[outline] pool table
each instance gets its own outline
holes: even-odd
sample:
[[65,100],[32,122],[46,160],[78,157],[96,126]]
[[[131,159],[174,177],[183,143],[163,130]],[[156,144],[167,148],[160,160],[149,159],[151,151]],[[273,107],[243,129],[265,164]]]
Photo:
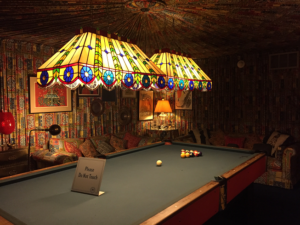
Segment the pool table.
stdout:
[[[73,181],[76,168],[75,162],[0,179],[0,216],[14,224],[42,225],[53,224],[103,224],[107,225],[114,224],[121,225],[132,224],[202,224],[215,214],[250,184],[266,170],[266,155],[236,148],[209,146],[178,142],[173,142],[172,146],[158,143],[134,149],[107,155],[106,164],[100,190],[105,192],[102,196],[97,196],[71,191]],[[202,156],[189,158],[181,158],[181,149],[202,151]],[[155,165],[157,160],[162,160],[162,166]]]

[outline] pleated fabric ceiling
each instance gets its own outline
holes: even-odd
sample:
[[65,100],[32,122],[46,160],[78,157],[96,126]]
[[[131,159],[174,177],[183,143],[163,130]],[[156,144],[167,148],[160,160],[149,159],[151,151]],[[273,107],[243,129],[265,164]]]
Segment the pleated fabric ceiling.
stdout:
[[152,62],[142,50],[135,44],[123,41],[121,37],[111,38],[111,35],[104,36],[100,35],[100,30],[95,33],[87,32],[76,35],[55,54],[38,69],[37,76],[37,80],[38,84],[44,87],[49,87],[57,84],[61,84],[71,89],[75,89],[80,85],[84,85],[91,90],[93,90],[100,86],[102,86],[108,89],[112,89],[117,86],[134,90],[145,89],[145,90],[154,89],[163,89],[158,83],[167,80],[165,73]]
[[[167,76],[160,79],[157,85],[160,89],[164,88],[168,88],[170,90],[191,90],[210,91],[212,88],[212,81],[198,65],[188,55],[168,50],[170,49],[163,49],[165,50],[160,50],[151,57],[151,59]],[[166,80],[167,78],[167,83],[162,82],[162,80]]]

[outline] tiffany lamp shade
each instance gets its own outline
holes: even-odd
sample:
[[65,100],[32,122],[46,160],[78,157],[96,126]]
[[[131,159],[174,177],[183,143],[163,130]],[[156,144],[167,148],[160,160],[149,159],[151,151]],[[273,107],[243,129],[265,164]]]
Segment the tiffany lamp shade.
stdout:
[[160,82],[160,78],[158,78],[158,88],[163,88],[161,87],[165,85],[169,90],[177,89],[175,90],[189,90],[191,91],[196,89],[202,91],[210,91],[212,88],[212,81],[198,65],[194,61],[194,60],[187,55],[166,49],[157,51],[151,58],[151,59],[167,76],[167,83]]
[[106,36],[100,35],[100,31],[83,33],[83,28],[80,33],[76,35],[38,69],[37,74],[37,82],[40,86],[47,87],[57,84],[62,84],[71,89],[75,89],[80,85],[85,85],[86,88],[93,90],[100,86],[110,90],[117,86],[119,86],[134,90],[164,89],[166,87],[158,84],[161,82],[166,83],[167,78],[164,72],[156,65],[146,55],[137,45],[130,43],[130,40],[125,41],[120,37],[112,38],[110,34]]

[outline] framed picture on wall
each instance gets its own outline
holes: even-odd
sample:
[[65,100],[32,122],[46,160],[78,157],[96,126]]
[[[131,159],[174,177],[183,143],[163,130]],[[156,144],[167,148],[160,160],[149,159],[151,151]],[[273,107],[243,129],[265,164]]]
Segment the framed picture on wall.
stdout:
[[188,110],[192,110],[192,91],[176,91],[175,94],[175,109]]
[[99,86],[98,88],[94,90],[89,90],[85,85],[83,86],[79,86],[77,89],[77,96],[80,97],[100,97],[100,90]]
[[59,112],[63,112],[72,111],[72,97],[71,99],[72,94],[71,89],[67,88],[62,85],[55,85],[50,88],[46,88],[40,87],[37,83],[37,79],[36,75],[30,75],[28,79],[29,104],[29,113],[38,113]]
[[136,98],[136,93],[138,92],[128,89],[124,90],[122,90],[122,98]]
[[153,91],[139,91],[139,105],[138,103],[139,111],[139,120],[153,120],[154,118],[154,114],[153,97]]
[[112,90],[108,90],[104,88],[102,88],[102,101],[107,102],[113,102],[117,101],[117,90],[116,88]]

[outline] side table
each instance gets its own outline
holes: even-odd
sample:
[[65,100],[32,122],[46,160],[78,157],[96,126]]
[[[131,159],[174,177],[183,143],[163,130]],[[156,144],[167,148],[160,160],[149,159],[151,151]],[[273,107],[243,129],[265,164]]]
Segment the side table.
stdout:
[[9,149],[6,147],[0,147],[0,178],[2,177],[14,175],[20,173],[27,172],[28,170],[28,156],[27,158],[28,153],[26,152],[28,152],[27,148],[15,148]]
[[147,129],[146,133],[147,132],[151,137],[159,136],[162,141],[168,134],[169,134],[171,142],[175,137],[179,136],[179,130],[177,129],[156,129],[150,128],[152,129]]

